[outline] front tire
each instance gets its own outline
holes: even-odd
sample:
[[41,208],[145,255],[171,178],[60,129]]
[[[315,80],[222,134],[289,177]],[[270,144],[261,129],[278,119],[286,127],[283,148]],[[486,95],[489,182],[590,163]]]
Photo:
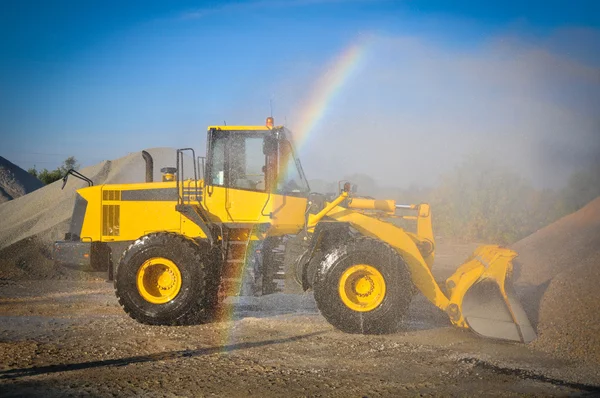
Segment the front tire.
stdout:
[[404,261],[393,248],[379,240],[362,237],[341,244],[327,252],[318,266],[314,282],[315,299],[319,309],[328,322],[338,329],[347,333],[382,334],[395,332],[412,299],[413,290],[409,272]]
[[124,253],[116,269],[114,285],[117,298],[127,314],[139,322],[154,325],[180,325],[200,323],[208,320],[214,309],[210,294],[211,289],[207,288],[207,274],[209,274],[210,257],[207,247],[178,234],[162,232],[147,235],[135,241]]

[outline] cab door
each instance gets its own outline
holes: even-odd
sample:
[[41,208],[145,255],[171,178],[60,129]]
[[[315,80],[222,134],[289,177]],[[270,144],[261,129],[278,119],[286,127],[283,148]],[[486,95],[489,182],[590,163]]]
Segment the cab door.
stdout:
[[238,223],[251,222],[259,222],[262,216],[264,220],[263,210],[269,199],[267,192],[266,175],[266,156],[263,151],[264,133],[253,131],[224,131],[215,131],[211,140],[212,150],[210,180],[210,191],[213,197],[206,202],[211,213],[217,214],[215,206],[225,206],[217,212],[222,214],[220,218],[222,222],[234,222]]
[[263,152],[264,134],[259,135],[248,133],[237,133],[230,136],[230,144],[228,148],[228,174],[229,180],[226,204],[231,221],[236,222],[259,222],[266,204],[269,198],[266,188],[266,156]]

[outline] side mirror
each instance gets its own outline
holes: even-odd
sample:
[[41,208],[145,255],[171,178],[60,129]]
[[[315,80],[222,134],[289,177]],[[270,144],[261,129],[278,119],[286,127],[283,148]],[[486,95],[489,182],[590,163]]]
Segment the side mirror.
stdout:
[[338,184],[338,188],[340,183],[343,182],[344,182],[344,184],[342,188],[340,188],[340,192],[356,193],[358,188],[359,187],[355,184],[350,183],[352,182],[347,181],[340,181]]

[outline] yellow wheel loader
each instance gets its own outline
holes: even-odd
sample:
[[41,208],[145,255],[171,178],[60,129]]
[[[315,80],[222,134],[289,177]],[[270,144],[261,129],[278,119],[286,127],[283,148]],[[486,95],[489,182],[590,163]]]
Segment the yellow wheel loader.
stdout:
[[[381,334],[396,331],[415,293],[419,291],[434,305],[446,313],[453,324],[488,337],[524,342],[534,340],[535,333],[514,293],[511,282],[513,251],[497,246],[481,246],[441,287],[432,276],[435,248],[429,204],[400,205],[391,200],[376,200],[357,197],[351,184],[346,182],[335,199],[311,192],[287,128],[268,124],[264,126],[212,126],[208,128],[206,157],[197,157],[191,148],[177,150],[175,165],[163,165],[163,181],[153,182],[153,162],[149,153],[142,152],[147,166],[145,183],[92,186],[78,190],[70,228],[64,240],[54,243],[54,259],[61,263],[108,273],[120,303],[130,316],[143,323],[162,325],[208,322],[214,317],[220,302],[227,295],[262,295],[282,291],[294,292],[312,289],[320,312],[334,327],[349,333]],[[392,223],[399,218],[415,223],[414,231],[408,231]],[[193,167],[185,166],[191,153]]]

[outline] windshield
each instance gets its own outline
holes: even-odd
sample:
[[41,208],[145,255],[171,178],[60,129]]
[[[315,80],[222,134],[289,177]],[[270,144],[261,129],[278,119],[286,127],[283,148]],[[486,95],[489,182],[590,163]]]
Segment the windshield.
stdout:
[[279,177],[277,183],[276,192],[279,193],[288,194],[309,193],[310,189],[306,179],[300,162],[296,155],[289,132],[285,129],[285,139],[280,140],[278,145],[279,155]]

